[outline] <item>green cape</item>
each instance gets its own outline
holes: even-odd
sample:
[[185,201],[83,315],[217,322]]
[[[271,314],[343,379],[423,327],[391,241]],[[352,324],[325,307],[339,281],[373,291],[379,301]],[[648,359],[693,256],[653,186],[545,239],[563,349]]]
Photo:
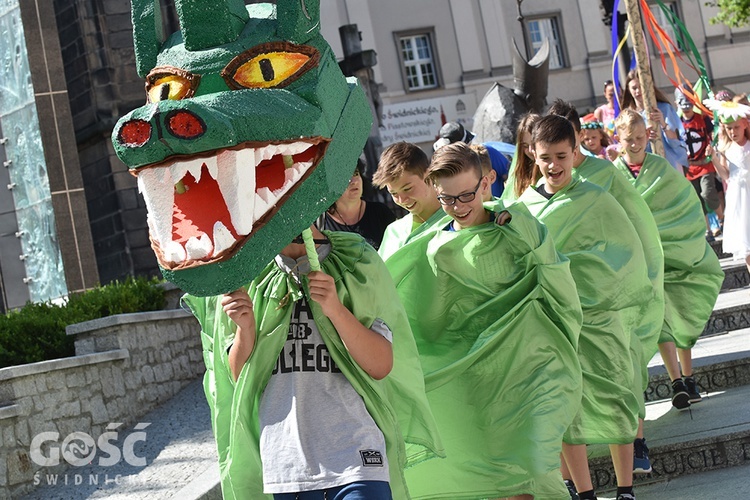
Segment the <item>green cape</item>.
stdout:
[[413,230],[414,218],[411,213],[391,223],[386,229],[380,246],[378,252],[385,261],[398,250],[413,239],[432,232],[438,230],[450,221],[449,216],[440,208],[426,221]]
[[583,373],[583,397],[580,412],[566,433],[564,441],[571,444],[630,444],[635,437],[641,399],[640,376],[635,375],[631,343],[640,310],[654,292],[648,277],[644,255],[635,230],[621,207],[611,196],[596,185],[574,178],[569,185],[548,200],[530,186],[518,200],[527,205],[531,213],[547,226],[558,251],[568,257],[583,311],[583,323],[578,346],[578,354]]
[[[400,499],[409,498],[403,474],[404,468],[432,456],[444,454],[437,433],[437,428],[427,402],[416,348],[403,307],[395,298],[396,292],[387,270],[375,251],[357,234],[325,231],[333,246],[330,254],[321,262],[322,270],[335,278],[339,299],[366,326],[370,327],[376,318],[382,319],[393,332],[394,365],[390,374],[381,381],[374,380],[353,361],[332,324],[315,302],[310,301],[316,323],[334,361],[364,401],[369,412],[385,436],[393,497]],[[294,301],[308,290],[300,290],[293,279],[273,262],[247,288],[253,303],[257,323],[256,344],[235,385],[229,369],[227,349],[234,335],[235,325],[222,311],[220,296],[204,297],[185,296],[184,300],[201,323],[204,357],[207,369],[204,379],[204,388],[211,411],[213,429],[217,443],[224,499],[256,500],[264,497],[259,442],[260,432],[258,414],[260,399],[286,339]],[[411,443],[407,454],[404,441]]]
[[724,278],[718,258],[705,239],[706,225],[699,198],[690,182],[674,170],[666,160],[656,155],[648,154],[639,175],[634,178],[622,156],[614,164],[639,192],[649,207],[657,223],[663,248],[665,267],[664,280],[665,302],[665,318],[659,342],[675,342],[678,347],[687,349],[693,346],[702,332],[712,312]]
[[[426,461],[406,471],[408,486],[414,498],[469,499],[531,494],[538,498],[569,498],[559,472],[562,435],[579,408],[581,375],[575,349],[581,320],[581,311],[567,260],[558,255],[544,227],[532,218],[524,206],[507,207],[513,218],[503,227],[490,223],[456,232],[438,231],[413,239],[390,256],[386,263],[409,316],[423,367],[428,398],[446,448],[447,459]],[[497,200],[484,206],[498,213],[506,208]]]
[[[600,187],[613,196],[624,210],[637,233],[642,245],[648,269],[648,274],[653,287],[651,299],[646,302],[639,316],[639,323],[635,330],[636,335],[633,349],[635,368],[641,375],[641,389],[647,387],[649,378],[648,363],[658,350],[658,342],[664,319],[664,258],[657,225],[648,206],[637,191],[623,177],[610,161],[586,155],[583,161],[574,171],[576,175]],[[645,402],[643,402],[639,413],[641,418],[645,418]]]

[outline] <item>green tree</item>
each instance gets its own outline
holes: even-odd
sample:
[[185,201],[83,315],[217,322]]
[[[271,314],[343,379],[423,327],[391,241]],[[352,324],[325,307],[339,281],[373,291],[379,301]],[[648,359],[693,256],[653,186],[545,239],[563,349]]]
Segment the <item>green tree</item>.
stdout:
[[717,0],[706,2],[706,5],[720,8],[719,14],[709,21],[713,24],[723,23],[731,27],[741,27],[750,23],[750,0]]

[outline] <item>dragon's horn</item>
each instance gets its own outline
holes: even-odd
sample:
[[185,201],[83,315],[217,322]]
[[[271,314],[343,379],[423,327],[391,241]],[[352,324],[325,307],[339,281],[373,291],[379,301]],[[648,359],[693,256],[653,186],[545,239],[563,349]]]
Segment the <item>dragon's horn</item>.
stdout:
[[197,51],[219,46],[237,40],[249,19],[248,13],[242,0],[175,0],[185,47],[188,51]]
[[161,0],[132,0],[132,20],[137,73],[144,78],[152,68],[156,66],[157,56],[165,37],[161,14]]
[[278,22],[277,35],[282,39],[292,41],[299,44],[305,43],[319,32],[320,26],[320,4],[319,0],[277,0],[277,18]]

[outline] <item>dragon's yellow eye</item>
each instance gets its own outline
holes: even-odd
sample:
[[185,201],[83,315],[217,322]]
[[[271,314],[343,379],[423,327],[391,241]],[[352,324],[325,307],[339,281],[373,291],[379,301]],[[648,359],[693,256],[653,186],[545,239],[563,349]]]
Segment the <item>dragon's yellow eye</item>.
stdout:
[[161,66],[153,69],[146,77],[146,91],[148,95],[149,102],[157,102],[165,100],[180,100],[193,96],[196,88],[200,80],[200,76],[178,68]]
[[232,59],[222,71],[221,75],[232,89],[255,88],[276,88],[288,85],[317,64],[319,57],[318,49],[308,46],[297,45],[287,42],[272,42],[254,47]]

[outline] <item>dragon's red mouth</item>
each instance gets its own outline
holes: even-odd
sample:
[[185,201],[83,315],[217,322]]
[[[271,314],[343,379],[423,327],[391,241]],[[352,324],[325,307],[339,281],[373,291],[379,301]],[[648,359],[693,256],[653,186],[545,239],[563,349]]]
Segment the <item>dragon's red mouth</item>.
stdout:
[[145,167],[136,172],[139,188],[147,204],[149,225],[152,244],[162,267],[169,269],[185,268],[225,259],[233,254],[247,238],[273,214],[294,189],[320,162],[329,141],[321,137],[290,142],[271,144],[250,143],[244,147],[214,151],[212,156],[184,158]]

